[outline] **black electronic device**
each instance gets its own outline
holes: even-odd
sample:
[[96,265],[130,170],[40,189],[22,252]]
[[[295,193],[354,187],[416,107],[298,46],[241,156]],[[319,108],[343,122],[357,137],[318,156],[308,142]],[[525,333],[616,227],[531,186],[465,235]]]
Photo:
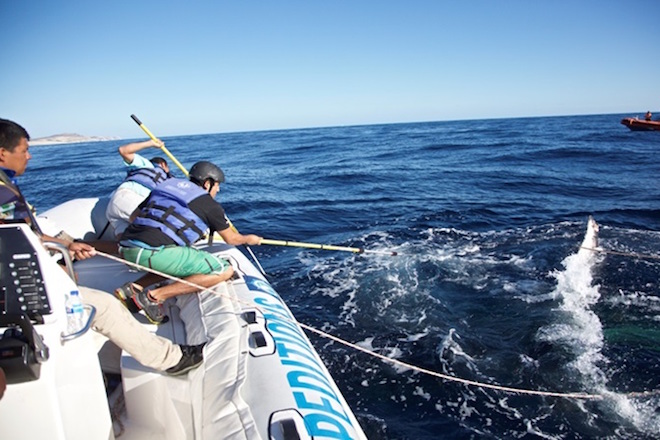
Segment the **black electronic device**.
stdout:
[[6,377],[8,384],[22,383],[39,379],[41,364],[49,359],[49,350],[26,315],[2,314],[0,318],[0,327],[7,328],[0,337],[0,365]]
[[39,323],[43,321],[43,316],[52,313],[42,273],[36,251],[21,228],[17,226],[7,226],[0,228],[0,314],[23,314]]

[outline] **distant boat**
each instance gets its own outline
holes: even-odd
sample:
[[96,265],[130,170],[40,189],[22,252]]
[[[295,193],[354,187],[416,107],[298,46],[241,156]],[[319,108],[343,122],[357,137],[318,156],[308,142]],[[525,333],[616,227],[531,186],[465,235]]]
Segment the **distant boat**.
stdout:
[[621,120],[621,123],[633,131],[660,131],[660,121],[645,120],[641,120],[636,117],[634,118],[629,117]]

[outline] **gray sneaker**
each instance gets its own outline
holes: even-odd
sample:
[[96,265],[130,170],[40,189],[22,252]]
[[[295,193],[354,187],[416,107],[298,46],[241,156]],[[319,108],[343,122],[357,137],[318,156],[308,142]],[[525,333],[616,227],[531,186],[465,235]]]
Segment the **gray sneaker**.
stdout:
[[114,293],[115,297],[120,300],[123,305],[132,313],[139,313],[140,309],[135,303],[132,298],[134,294],[143,290],[143,289],[140,285],[130,282],[128,282],[116,289]]
[[161,305],[148,297],[147,291],[137,284],[129,282],[116,289],[114,293],[115,297],[132,313],[139,313],[140,310],[144,310],[145,314],[150,322],[157,325],[168,321],[170,319],[163,314]]
[[194,346],[186,345],[180,345],[182,356],[179,362],[174,366],[164,371],[168,374],[174,376],[181,375],[199,366],[203,361],[203,349],[206,343]]
[[149,321],[157,325],[167,321],[167,317],[163,313],[161,304],[150,299],[148,295],[148,290],[136,291],[132,297],[134,303],[142,310],[143,310]]

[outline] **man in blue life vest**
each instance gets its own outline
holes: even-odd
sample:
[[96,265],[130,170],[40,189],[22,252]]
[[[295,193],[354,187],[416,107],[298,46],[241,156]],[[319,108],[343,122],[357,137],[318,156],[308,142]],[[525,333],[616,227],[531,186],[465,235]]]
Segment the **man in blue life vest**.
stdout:
[[26,138],[23,134],[23,128],[9,121],[0,118],[0,180],[2,187],[0,194],[0,219],[6,222],[15,220],[20,221],[31,218],[33,213],[32,209],[21,195],[17,185],[17,177],[24,173],[31,156],[28,150],[29,146]]
[[[79,286],[83,302],[94,306],[97,311],[91,324],[95,330],[105,336],[122,349],[131,354],[137,361],[146,366],[173,375],[180,375],[203,363],[203,344],[191,346],[174,344],[168,339],[155,335],[142,326],[112,294],[85,287]],[[95,248],[86,243],[67,241],[42,234],[29,206],[16,184],[16,178],[24,173],[31,156],[28,150],[29,135],[23,127],[12,121],[0,118],[0,202],[2,209],[0,223],[15,222],[28,223],[40,238],[45,241],[54,241],[64,245],[79,259],[85,259],[95,255]]]
[[169,275],[184,279],[188,283],[176,282],[148,290],[142,288],[160,279],[149,274],[136,283],[128,283],[120,287],[115,293],[133,312],[142,309],[152,322],[159,323],[164,319],[160,303],[170,298],[178,295],[196,293],[199,289],[187,283],[207,288],[233,277],[233,269],[229,262],[203,250],[195,249],[192,245],[207,234],[218,232],[226,243],[233,245],[259,245],[262,238],[253,234],[243,235],[233,229],[226,218],[223,207],[214,199],[225,179],[223,171],[211,162],[199,161],[189,171],[189,180],[172,178],[158,185],[133,215],[134,219],[120,238],[120,252],[124,259]]
[[128,225],[130,216],[156,185],[171,177],[170,171],[166,161],[159,156],[149,161],[137,152],[151,147],[162,148],[165,144],[158,139],[151,139],[146,141],[130,143],[119,147],[119,152],[127,169],[127,177],[112,194],[106,210],[106,216],[114,231],[115,237],[119,237]]
[[[67,246],[73,239],[63,238],[59,236],[69,237],[62,231],[55,237],[43,234],[35,218],[35,211],[27,202],[23,196],[17,184],[17,178],[24,173],[31,158],[28,141],[29,136],[23,127],[9,120],[0,119],[0,223],[12,223],[17,222],[28,223],[35,232],[43,238]],[[83,258],[86,256],[81,248],[81,254],[76,256]]]

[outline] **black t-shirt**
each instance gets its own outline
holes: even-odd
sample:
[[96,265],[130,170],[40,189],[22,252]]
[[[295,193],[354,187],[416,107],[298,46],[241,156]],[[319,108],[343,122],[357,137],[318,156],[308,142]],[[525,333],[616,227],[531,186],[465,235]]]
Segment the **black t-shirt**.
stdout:
[[[188,205],[189,209],[194,213],[209,227],[211,231],[222,231],[230,227],[226,219],[223,207],[208,194],[205,194],[193,200]],[[152,246],[157,247],[163,245],[171,245],[176,244],[173,240],[160,230],[152,227],[140,225],[130,224],[121,236],[121,240],[137,240]],[[149,201],[149,197],[138,206],[142,209]]]

